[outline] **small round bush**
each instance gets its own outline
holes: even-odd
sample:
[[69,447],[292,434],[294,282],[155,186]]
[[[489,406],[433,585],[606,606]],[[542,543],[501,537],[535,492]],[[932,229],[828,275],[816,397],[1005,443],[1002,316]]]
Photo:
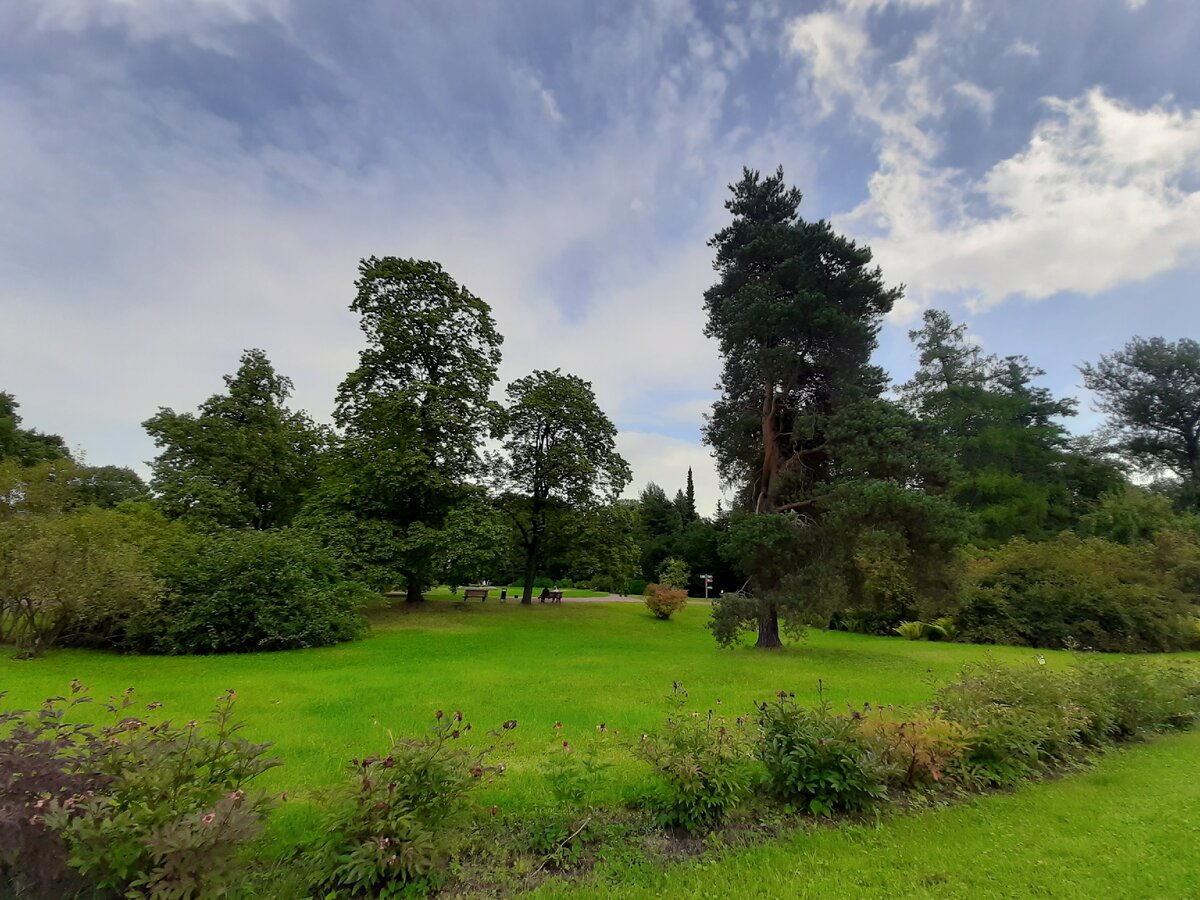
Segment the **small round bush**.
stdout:
[[663,620],[669,619],[671,615],[683,609],[687,602],[687,594],[685,590],[667,585],[651,584],[646,587],[644,602],[656,618]]

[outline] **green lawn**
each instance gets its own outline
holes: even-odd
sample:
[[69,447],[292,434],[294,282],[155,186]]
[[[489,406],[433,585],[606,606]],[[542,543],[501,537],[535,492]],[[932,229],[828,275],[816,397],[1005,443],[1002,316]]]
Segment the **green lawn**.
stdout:
[[[805,642],[778,652],[718,649],[705,628],[706,608],[693,605],[667,623],[655,620],[641,604],[458,603],[435,599],[414,609],[399,604],[372,612],[372,632],[366,640],[328,648],[284,653],[199,657],[138,657],[79,650],[55,650],[42,660],[18,661],[0,653],[0,691],[9,691],[4,706],[30,705],[63,691],[76,676],[102,696],[134,686],[144,701],[162,700],[167,714],[179,719],[200,718],[224,689],[236,688],[248,738],[272,741],[286,765],[266,775],[266,785],[300,798],[338,779],[348,758],[384,748],[387,729],[413,732],[429,726],[436,709],[461,709],[477,727],[493,727],[511,717],[520,723],[500,757],[508,763],[508,772],[482,799],[510,810],[547,798],[540,759],[564,738],[577,742],[602,723],[629,736],[660,723],[672,682],[679,679],[702,709],[718,700],[732,714],[749,710],[752,703],[783,687],[804,700],[816,700],[818,679],[833,702],[916,703],[929,697],[934,681],[950,679],[963,664],[989,653],[1008,663],[1032,660],[1032,650],[921,642],[814,631]],[[275,815],[271,828],[272,841],[281,848],[312,830],[314,812],[305,802],[291,802]],[[646,776],[628,754],[614,752],[607,791],[615,801]],[[1049,665],[1066,665],[1068,654],[1046,653]]]
[[542,898],[760,898],[1029,898],[1200,898],[1200,733],[1193,732],[1108,754],[1092,769],[1054,782],[1029,784],[1012,794],[983,797],[959,806],[894,817],[877,826],[818,827],[795,832],[786,838],[666,868],[621,860],[602,864],[584,883],[552,884],[535,894]]

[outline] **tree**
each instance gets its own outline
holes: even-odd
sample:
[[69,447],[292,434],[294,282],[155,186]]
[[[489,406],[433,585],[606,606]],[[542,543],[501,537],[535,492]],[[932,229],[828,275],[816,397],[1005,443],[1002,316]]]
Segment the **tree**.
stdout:
[[[751,515],[768,521],[746,523],[731,551],[751,577],[755,600],[748,605],[732,599],[727,607],[735,626],[753,621],[761,648],[780,647],[779,615],[798,620],[806,587],[791,576],[805,570],[803,558],[791,551],[804,543],[804,529],[818,529],[823,512],[819,497],[837,475],[836,459],[827,434],[830,417],[857,401],[876,397],[883,387],[883,372],[869,363],[880,322],[901,292],[884,286],[879,268],[870,268],[870,250],[836,234],[826,221],[806,222],[797,215],[801,192],[785,187],[782,169],[767,178],[747,168],[726,205],[734,219],[709,242],[715,250],[716,284],[705,293],[706,335],[717,340],[722,358],[721,392],[704,430],[724,480],[741,488],[742,505]],[[722,628],[717,637],[730,635],[731,628]]]
[[152,465],[152,486],[166,515],[213,525],[264,529],[288,524],[300,506],[305,492],[315,483],[317,459],[327,440],[304,412],[293,412],[284,405],[293,388],[291,380],[276,373],[262,349],[245,350],[236,374],[223,376],[227,392],[211,396],[194,415],[164,408],[142,424],[162,451]]
[[654,581],[662,561],[673,554],[682,528],[682,523],[679,505],[669,500],[663,488],[654,482],[649,482],[639,495],[639,540],[641,548],[641,565],[643,578],[648,581]]
[[630,467],[615,449],[616,428],[598,406],[590,383],[557,370],[537,371],[508,385],[503,452],[495,461],[493,479],[503,505],[515,523],[524,553],[524,585],[521,603],[532,603],[533,584],[547,537],[553,526],[565,526],[567,517],[579,515],[596,506],[615,499],[631,479]]
[[71,458],[63,439],[59,435],[44,434],[33,429],[24,429],[20,427],[22,419],[17,411],[20,405],[10,393],[0,391],[0,461],[15,460],[26,466],[41,461]]
[[1193,504],[1200,505],[1200,343],[1190,339],[1169,342],[1159,337],[1147,339],[1135,337],[1123,349],[1101,357],[1096,364],[1086,363],[1079,368],[1086,387],[1098,396],[1096,407],[1109,415],[1108,424],[1114,435],[1114,447],[1138,469],[1151,474],[1170,472],[1184,483]]
[[1073,447],[1060,420],[1075,414],[1075,400],[1055,398],[1049,390],[1034,383],[1045,373],[1023,356],[998,357],[984,353],[968,336],[965,324],[955,325],[945,311],[927,310],[921,328],[908,332],[920,356],[914,377],[898,388],[903,407],[940,433],[958,470],[952,494],[958,504],[972,512],[978,538],[992,544],[1018,535],[1037,540],[1071,526],[1088,505],[1120,481],[1112,467]]
[[481,473],[478,448],[494,424],[495,406],[488,400],[500,359],[501,336],[496,329],[488,304],[462,287],[436,262],[389,257],[363,259],[351,309],[360,315],[366,342],[356,369],[348,374],[338,390],[335,420],[346,432],[337,452],[340,461],[333,503],[324,503],[331,516],[345,513],[380,524],[391,535],[392,559],[386,563],[404,579],[409,602],[421,601],[423,587],[431,582],[442,544],[440,534],[449,512],[462,497],[467,480]]

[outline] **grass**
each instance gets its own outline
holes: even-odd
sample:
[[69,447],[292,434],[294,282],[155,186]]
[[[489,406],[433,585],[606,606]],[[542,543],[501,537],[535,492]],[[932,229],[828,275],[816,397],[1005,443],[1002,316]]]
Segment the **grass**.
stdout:
[[[796,691],[798,699],[816,701],[819,682],[835,705],[861,702],[908,704],[928,699],[934,682],[951,679],[963,665],[990,653],[1004,663],[1031,662],[1034,650],[919,641],[811,631],[807,640],[781,651],[719,650],[705,628],[706,608],[693,605],[669,621],[658,621],[640,604],[455,603],[446,595],[414,608],[401,603],[372,611],[372,632],[366,640],[333,647],[283,653],[198,657],[140,657],[79,650],[55,650],[42,660],[20,661],[0,656],[0,691],[8,691],[5,707],[34,705],[62,691],[77,676],[100,698],[134,685],[143,701],[160,700],[174,719],[202,718],[220,692],[234,687],[249,739],[271,741],[285,765],[264,777],[265,786],[297,796],[272,818],[269,847],[284,851],[316,828],[315,810],[302,799],[339,779],[349,758],[385,748],[388,730],[414,733],[430,726],[435,711],[461,709],[480,731],[513,717],[519,724],[501,755],[509,771],[479,799],[513,811],[548,799],[542,764],[550,748],[594,734],[599,723],[630,736],[660,724],[673,680],[682,681],[701,709],[720,700],[723,709],[735,715],[780,688]],[[629,754],[613,754],[606,799],[617,801],[647,776]],[[1049,666],[1066,665],[1068,653],[1045,653]]]
[[1002,898],[1049,897],[1084,900],[1101,897],[1183,898],[1200,896],[1200,864],[1195,853],[1200,836],[1200,781],[1194,777],[1200,754],[1200,734],[1195,732],[1108,754],[1089,771],[1052,782],[1028,784],[1015,793],[977,798],[968,804],[895,817],[876,827],[857,825],[812,828],[769,843],[719,853],[716,857],[664,868],[621,859],[604,862],[584,883],[551,884],[534,894],[540,898],[725,898],[928,898]]

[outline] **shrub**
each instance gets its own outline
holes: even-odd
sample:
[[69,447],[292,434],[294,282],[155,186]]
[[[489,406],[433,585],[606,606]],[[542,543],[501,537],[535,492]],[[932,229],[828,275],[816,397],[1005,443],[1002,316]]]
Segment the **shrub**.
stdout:
[[118,641],[128,621],[155,610],[163,587],[153,574],[153,563],[138,544],[136,531],[127,515],[110,509],[87,508],[57,515],[30,515],[0,521],[0,641],[15,643],[22,655],[36,656],[58,643],[101,644]]
[[953,617],[949,616],[944,616],[936,619],[926,626],[931,639],[952,641],[958,636],[958,627]]
[[969,734],[963,726],[936,713],[920,712],[913,715],[903,715],[891,707],[873,708],[867,705],[862,714],[855,714],[860,733],[870,741],[882,758],[893,784],[908,789],[923,787],[943,781],[948,766],[967,750]]
[[922,639],[926,634],[926,626],[922,623],[918,621],[907,621],[902,623],[894,628],[894,632],[907,640],[914,641]]
[[666,719],[662,732],[642,735],[634,753],[651,766],[660,779],[658,788],[646,801],[660,825],[682,826],[689,831],[703,830],[720,823],[748,794],[751,786],[750,749],[740,717],[732,725],[709,709],[704,715],[687,709],[687,691],[676,681],[670,701],[676,710]]
[[1006,642],[1053,648],[1081,647],[1101,651],[1161,651],[1187,648],[1193,640],[1187,625],[1190,608],[1180,583],[1181,568],[1160,563],[1153,544],[1126,546],[1098,538],[1081,539],[1069,533],[1052,540],[1035,544],[1018,538],[975,559],[970,566],[969,584],[957,620],[963,639],[979,643]]
[[860,732],[856,719],[833,714],[826,700],[811,710],[797,705],[792,694],[780,691],[774,702],[760,704],[763,735],[757,751],[766,768],[768,786],[775,795],[792,807],[819,815],[828,815],[840,811],[859,811],[886,797],[886,786],[889,779],[888,765],[875,741]]
[[276,650],[327,645],[359,637],[365,625],[360,610],[369,592],[361,584],[342,580],[340,568],[307,533],[287,528],[268,531],[234,531],[215,534],[167,566],[165,574],[173,593],[163,602],[159,622],[148,624],[145,640],[151,649],[171,653],[204,653]]
[[965,780],[988,785],[1009,785],[1044,771],[1052,764],[1070,759],[1074,748],[1083,741],[1094,715],[1075,701],[1069,689],[1070,681],[1066,674],[1053,672],[1041,665],[1016,669],[1003,667],[991,660],[966,667],[957,682],[944,686],[936,695],[935,705],[944,715],[965,727],[971,735],[963,760]]
[[1,820],[19,833],[3,845],[17,850],[0,864],[13,870],[13,880],[34,895],[71,885],[101,897],[117,891],[128,896],[179,897],[219,894],[236,881],[235,852],[258,832],[269,804],[265,796],[247,794],[248,782],[278,763],[265,755],[269,745],[250,743],[236,734],[243,726],[233,721],[234,692],[219,697],[206,729],[194,721],[179,729],[164,721],[153,725],[132,714],[133,689],[107,705],[115,720],[110,726],[67,725],[65,713],[89,698],[78,683],[72,684],[73,701],[51,698],[38,713],[12,712],[0,716],[0,724],[9,733],[0,743]]
[[[439,710],[430,734],[419,738],[395,737],[386,755],[352,760],[349,781],[331,794],[325,834],[314,854],[319,873],[317,888],[338,893],[384,897],[398,895],[406,884],[435,885],[440,872],[461,839],[461,827],[470,815],[470,795],[486,777],[502,772],[504,767],[487,764],[494,747],[471,746],[463,739],[472,728],[459,711],[448,716]],[[512,719],[503,726],[506,731],[517,726]]]
[[643,595],[650,583],[643,579],[634,579],[629,581],[627,587],[627,593],[633,595]]
[[644,601],[646,605],[657,619],[667,620],[675,613],[685,608],[687,604],[687,594],[685,590],[662,584],[651,584],[646,586]]

